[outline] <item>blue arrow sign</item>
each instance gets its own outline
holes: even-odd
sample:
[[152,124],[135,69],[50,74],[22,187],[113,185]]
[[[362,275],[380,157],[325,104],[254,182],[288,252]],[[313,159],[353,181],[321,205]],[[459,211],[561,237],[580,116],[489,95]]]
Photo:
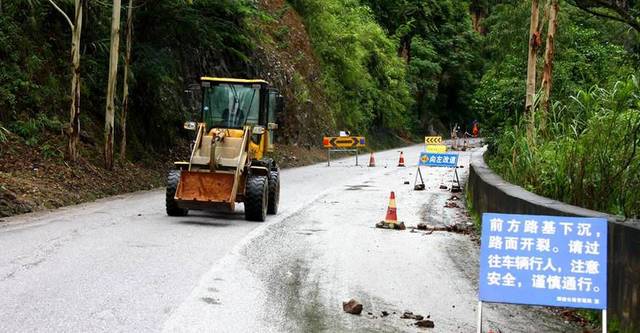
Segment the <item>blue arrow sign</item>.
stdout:
[[422,152],[420,155],[419,164],[420,166],[439,167],[446,167],[453,168],[457,167],[459,155],[454,153],[438,153]]

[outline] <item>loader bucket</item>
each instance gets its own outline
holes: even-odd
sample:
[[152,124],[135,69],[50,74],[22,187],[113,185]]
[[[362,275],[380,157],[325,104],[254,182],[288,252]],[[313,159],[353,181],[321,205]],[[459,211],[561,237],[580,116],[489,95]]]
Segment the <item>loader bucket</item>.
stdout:
[[175,199],[182,201],[195,201],[205,203],[227,203],[232,204],[235,202],[234,181],[234,174],[207,172],[202,172],[182,171],[179,184],[176,192]]

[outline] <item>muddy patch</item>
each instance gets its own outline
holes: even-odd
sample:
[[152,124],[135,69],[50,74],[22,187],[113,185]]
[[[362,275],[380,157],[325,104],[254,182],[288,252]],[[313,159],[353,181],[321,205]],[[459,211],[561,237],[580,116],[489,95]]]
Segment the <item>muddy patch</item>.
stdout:
[[357,191],[372,187],[371,185],[363,184],[359,185],[346,185],[346,190],[351,191]]
[[209,304],[213,305],[217,305],[222,304],[220,301],[220,300],[210,297],[202,297],[201,300],[206,303]]
[[434,193],[427,193],[426,203],[420,208],[419,214],[421,221],[431,224],[443,224],[443,216],[440,202],[444,200],[439,200],[441,195]]

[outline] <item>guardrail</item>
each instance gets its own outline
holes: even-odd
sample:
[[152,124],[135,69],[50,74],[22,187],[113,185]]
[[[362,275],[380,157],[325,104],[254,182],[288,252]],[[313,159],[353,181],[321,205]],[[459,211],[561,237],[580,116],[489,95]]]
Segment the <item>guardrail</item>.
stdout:
[[536,195],[506,181],[492,171],[484,161],[485,149],[472,155],[470,169],[466,189],[472,203],[473,210],[480,215],[486,212],[501,213],[547,215],[590,217],[603,217],[609,220],[608,259],[608,312],[613,319],[619,321],[622,332],[640,332],[640,221],[634,220],[621,221],[619,217],[571,205],[555,200]]

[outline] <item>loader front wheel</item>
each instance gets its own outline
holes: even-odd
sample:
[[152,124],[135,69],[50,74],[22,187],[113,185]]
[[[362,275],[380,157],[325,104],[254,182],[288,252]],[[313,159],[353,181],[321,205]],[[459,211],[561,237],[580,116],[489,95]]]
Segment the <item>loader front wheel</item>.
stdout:
[[188,214],[188,210],[186,209],[179,208],[175,199],[176,192],[180,179],[180,170],[170,170],[167,177],[166,192],[166,209],[167,215],[172,216],[185,216]]
[[280,183],[279,174],[279,170],[273,170],[275,171],[270,171],[269,186],[268,208],[267,213],[273,215],[277,214],[279,202]]
[[245,216],[246,220],[263,222],[266,219],[268,202],[268,178],[265,176],[251,176],[247,179],[246,186],[246,191],[244,199]]

